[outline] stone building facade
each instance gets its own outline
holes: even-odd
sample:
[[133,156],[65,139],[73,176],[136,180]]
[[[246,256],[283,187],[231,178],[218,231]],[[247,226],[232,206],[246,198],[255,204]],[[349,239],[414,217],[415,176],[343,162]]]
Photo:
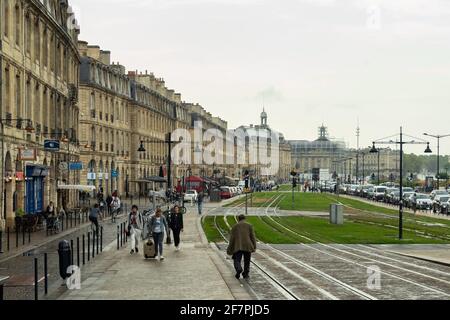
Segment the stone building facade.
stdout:
[[[1,165],[2,185],[0,225],[12,225],[16,213],[35,213],[41,211],[52,200],[58,205],[75,202],[75,193],[56,192],[58,183],[69,182],[69,179],[79,179],[57,169],[60,163],[70,160],[77,160],[78,107],[77,102],[79,71],[79,56],[77,48],[78,29],[67,23],[73,18],[68,9],[68,1],[50,0],[40,1],[0,0],[0,56],[1,88],[0,93],[1,107]],[[44,139],[53,139],[62,140],[60,152],[54,153],[46,152],[43,147]]]
[[301,140],[294,140],[288,141],[292,149],[292,166],[300,173],[306,173],[311,174],[314,168],[331,171],[332,173],[335,167],[335,162],[346,157],[348,153],[347,150],[346,145],[343,141],[331,139],[328,134],[328,129],[322,125],[319,129],[318,139],[313,141]]
[[[241,130],[246,133],[245,150],[245,157],[244,164],[239,164],[239,174],[242,178],[244,171],[248,170],[255,179],[262,181],[274,180],[277,182],[283,182],[288,181],[292,170],[292,163],[291,146],[285,138],[283,134],[272,129],[268,123],[268,115],[264,109],[260,116],[260,125],[241,126],[235,130]],[[252,163],[250,153],[249,143],[253,136],[257,142],[255,151],[259,156],[260,138],[256,138],[258,130],[267,131],[267,134],[275,133],[278,138],[279,149],[277,150],[278,154],[278,161],[276,170],[276,174],[268,176],[263,174],[264,173],[263,169],[265,165],[258,160],[257,163]],[[270,142],[268,142],[267,147],[271,148]],[[236,148],[237,151],[240,148]]]
[[125,191],[126,176],[130,174],[131,167],[130,162],[131,120],[129,111],[131,98],[131,81],[125,74],[124,67],[118,64],[111,64],[109,51],[101,51],[99,46],[90,46],[85,42],[79,41],[79,51],[81,56],[80,85],[79,95],[80,103],[80,157],[83,164],[81,184],[95,186],[97,190],[102,189],[107,194],[111,194],[114,190]]

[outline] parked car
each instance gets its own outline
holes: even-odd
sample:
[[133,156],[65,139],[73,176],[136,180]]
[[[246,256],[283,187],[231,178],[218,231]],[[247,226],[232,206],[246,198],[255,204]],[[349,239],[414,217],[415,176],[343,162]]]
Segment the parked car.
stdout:
[[358,185],[350,185],[348,189],[347,190],[347,194],[352,195],[356,195],[356,190],[357,192]]
[[233,197],[232,194],[232,193],[229,187],[221,187],[220,190],[220,195],[221,199],[229,199]]
[[399,191],[399,189],[395,188],[389,188],[387,189],[386,189],[384,198],[384,202],[390,204],[393,202],[392,196],[393,192]]
[[441,213],[445,214],[448,212],[448,208],[450,197],[448,194],[446,195],[436,195],[433,201],[433,213]]
[[445,196],[450,194],[445,190],[433,190],[430,195],[431,200],[433,200],[434,201],[436,196]]
[[409,204],[409,200],[412,195],[414,195],[414,192],[403,192],[403,203],[405,207],[410,207]]
[[398,205],[400,202],[400,191],[396,191],[392,192],[392,200],[391,200],[393,205]]
[[372,187],[368,189],[367,192],[367,197],[365,198],[369,199],[373,199],[375,194],[375,187]]
[[373,185],[367,184],[369,185],[366,185],[362,186],[361,192],[360,193],[360,197],[367,198],[368,196],[368,191],[373,188]]
[[[416,195],[417,209],[420,210],[431,210],[432,208],[432,200],[431,200],[429,195],[425,194],[418,194]],[[411,208],[412,206],[413,196],[411,196],[409,202]]]
[[378,201],[382,201],[384,198],[385,193],[388,188],[384,186],[376,186],[374,192],[373,200]]
[[185,193],[184,197],[184,201],[189,202],[197,202],[198,198],[198,194],[196,190],[189,190]]

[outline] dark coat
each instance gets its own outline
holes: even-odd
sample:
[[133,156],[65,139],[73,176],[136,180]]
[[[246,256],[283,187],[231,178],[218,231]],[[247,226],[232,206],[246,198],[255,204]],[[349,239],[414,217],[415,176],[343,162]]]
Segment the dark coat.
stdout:
[[179,230],[184,229],[184,226],[183,215],[180,213],[177,214],[173,213],[170,215],[169,224],[170,229],[175,230]]
[[240,251],[252,253],[256,251],[256,239],[254,231],[253,226],[248,223],[244,221],[241,221],[232,228],[231,233],[229,245],[227,250],[227,254],[231,256]]

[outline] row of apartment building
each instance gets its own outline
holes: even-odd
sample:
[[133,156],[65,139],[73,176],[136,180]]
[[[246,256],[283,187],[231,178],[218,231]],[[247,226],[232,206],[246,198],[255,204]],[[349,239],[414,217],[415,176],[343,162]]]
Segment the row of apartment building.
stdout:
[[[58,206],[75,207],[79,200],[79,189],[67,190],[63,186],[92,186],[109,194],[116,190],[123,195],[145,193],[147,185],[145,178],[157,176],[171,168],[173,185],[188,174],[209,177],[217,174],[223,177],[240,178],[245,170],[251,169],[248,159],[249,149],[245,148],[246,162],[225,163],[222,159],[237,153],[235,148],[226,148],[229,129],[226,121],[207,112],[201,105],[183,102],[180,94],[166,87],[165,80],[147,72],[129,71],[119,63],[111,62],[111,52],[78,40],[79,32],[73,17],[67,0],[0,0],[0,70],[1,88],[0,92],[1,156],[1,202],[0,227],[13,224],[15,215],[21,213],[35,214],[41,211],[52,201]],[[223,134],[223,146],[215,155],[216,163],[178,163],[168,166],[167,134],[181,128],[194,134],[196,121],[202,123],[202,133],[214,128]],[[290,145],[283,138],[280,147],[282,158],[277,176],[282,179],[288,179],[291,165]],[[52,142],[60,144],[57,153],[44,144]],[[189,152],[193,157],[199,146],[192,144]],[[258,175],[260,168],[256,168],[253,174]]]

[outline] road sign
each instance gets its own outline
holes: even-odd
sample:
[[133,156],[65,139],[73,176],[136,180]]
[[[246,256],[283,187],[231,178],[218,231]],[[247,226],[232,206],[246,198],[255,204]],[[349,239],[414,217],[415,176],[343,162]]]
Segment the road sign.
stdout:
[[119,174],[117,171],[118,170],[112,170],[111,173],[111,178],[118,178]]
[[74,171],[81,171],[83,169],[83,165],[82,162],[71,162],[69,165],[69,170]]
[[60,149],[60,142],[57,140],[45,140],[44,143],[44,149],[47,151],[54,152],[58,152]]

